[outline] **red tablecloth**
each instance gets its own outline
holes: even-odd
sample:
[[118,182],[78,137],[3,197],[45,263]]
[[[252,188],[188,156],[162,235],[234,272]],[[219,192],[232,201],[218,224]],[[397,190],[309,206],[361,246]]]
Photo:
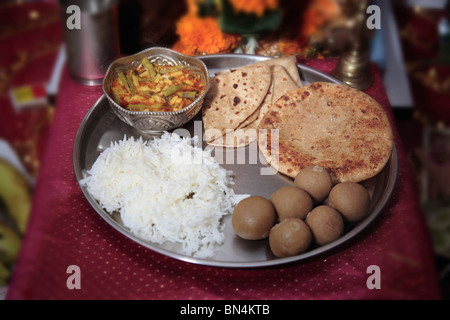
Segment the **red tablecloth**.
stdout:
[[0,138],[8,141],[18,154],[29,172],[34,176],[38,175],[40,163],[45,147],[48,135],[48,128],[53,116],[53,108],[45,107],[32,108],[16,111],[13,107],[9,93],[11,89],[34,85],[46,85],[50,79],[54,63],[63,39],[59,7],[50,1],[38,1],[30,3],[4,4],[0,5]]
[[[375,222],[360,236],[338,249],[309,261],[276,267],[255,269],[230,269],[192,264],[161,255],[139,245],[116,231],[98,215],[83,196],[75,178],[72,157],[75,136],[81,121],[90,108],[102,94],[101,87],[87,87],[73,81],[65,70],[57,103],[55,116],[35,193],[33,208],[26,235],[7,295],[7,299],[284,299],[440,299],[441,295],[427,227],[419,205],[412,174],[400,140],[378,70],[374,66],[375,84],[366,91],[382,104],[388,113],[393,125],[398,153],[399,169],[396,187],[388,205]],[[366,282],[370,275],[367,270],[372,264],[380,267],[381,289],[368,289]],[[68,289],[66,282],[71,274],[67,270],[73,264],[80,268],[81,289]],[[306,64],[329,73],[337,61],[331,60],[313,60]]]

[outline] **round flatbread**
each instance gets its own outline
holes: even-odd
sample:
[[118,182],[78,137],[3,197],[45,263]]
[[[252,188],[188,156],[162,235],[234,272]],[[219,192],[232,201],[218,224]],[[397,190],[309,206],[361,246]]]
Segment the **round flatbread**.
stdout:
[[269,164],[282,173],[294,178],[300,170],[310,165],[321,165],[329,170],[335,183],[348,181],[357,182],[365,180],[374,176],[384,168],[391,154],[393,146],[393,133],[386,114],[378,102],[363,92],[345,85],[322,82],[317,82],[291,91],[284,95],[275,102],[266,114],[259,125],[258,142],[259,147]]
[[261,65],[253,66],[249,65],[223,74],[216,75],[211,82],[211,87],[205,97],[204,104],[202,111],[202,118],[205,130],[206,141],[210,142],[225,134],[226,131],[236,128],[251,115],[256,111],[263,102],[269,88],[271,81],[271,73],[269,65]]
[[214,146],[234,147],[235,148],[245,146],[257,140],[257,132],[259,124],[270,107],[276,100],[284,94],[298,87],[298,85],[290,76],[284,67],[279,65],[275,65],[271,67],[272,75],[271,85],[263,102],[255,113],[256,117],[253,115],[248,118],[235,129],[233,130],[229,130],[223,135],[208,143]]

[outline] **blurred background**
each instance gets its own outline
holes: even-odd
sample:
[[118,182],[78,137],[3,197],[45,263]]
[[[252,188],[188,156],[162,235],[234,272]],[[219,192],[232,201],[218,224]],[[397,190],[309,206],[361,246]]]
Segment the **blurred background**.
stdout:
[[[416,180],[418,196],[429,225],[445,295],[449,298],[450,276],[450,29],[450,5],[448,1],[376,0],[365,3],[380,9],[379,24],[372,29],[364,28],[363,43],[372,64],[379,68],[401,138]],[[360,0],[314,0],[304,1],[270,0],[121,0],[117,1],[103,1],[103,6],[113,14],[119,42],[120,55],[128,55],[153,46],[165,46],[188,55],[198,55],[234,52],[269,56],[296,55],[300,64],[303,59],[341,59],[361,36],[357,28],[360,15]],[[54,0],[4,1],[0,2],[0,159],[6,160],[7,164],[0,162],[0,219],[8,224],[8,204],[11,200],[1,174],[9,174],[8,164],[12,166],[27,186],[32,201],[33,186],[39,176],[39,170],[55,110],[60,73],[67,63],[67,50],[64,31],[67,5],[76,4],[87,10],[96,10],[97,1],[60,1]],[[3,269],[0,264],[0,281]],[[7,280],[0,287],[6,288]]]

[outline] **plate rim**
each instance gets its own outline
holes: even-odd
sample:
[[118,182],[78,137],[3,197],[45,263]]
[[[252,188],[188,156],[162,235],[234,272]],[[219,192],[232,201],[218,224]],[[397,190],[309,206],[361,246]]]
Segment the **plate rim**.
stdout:
[[[305,261],[325,254],[337,249],[344,244],[348,242],[361,233],[377,219],[389,201],[397,181],[398,167],[398,153],[396,145],[394,140],[391,155],[386,165],[389,165],[389,172],[385,188],[383,188],[382,197],[376,204],[373,212],[338,239],[328,244],[324,245],[294,256],[282,258],[275,258],[270,260],[250,261],[234,261],[212,260],[205,258],[200,258],[183,254],[159,247],[157,244],[152,243],[137,236],[128,231],[125,226],[121,225],[92,198],[86,188],[79,183],[83,177],[79,160],[81,156],[81,144],[84,131],[91,119],[91,116],[102,103],[107,103],[104,93],[90,108],[85,115],[82,120],[77,131],[73,145],[73,165],[77,182],[84,196],[94,210],[98,214],[112,227],[126,237],[146,248],[168,257],[193,264],[216,267],[231,268],[258,268],[271,267]],[[201,59],[237,58],[246,59],[252,58],[260,61],[270,59],[270,57],[256,55],[238,54],[214,54],[198,57]],[[326,78],[335,83],[345,84],[332,76],[303,64],[297,63],[297,67],[300,71],[302,69]]]

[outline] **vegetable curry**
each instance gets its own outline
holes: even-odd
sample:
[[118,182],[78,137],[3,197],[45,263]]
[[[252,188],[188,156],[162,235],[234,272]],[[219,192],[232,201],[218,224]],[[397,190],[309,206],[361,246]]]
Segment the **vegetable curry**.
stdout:
[[194,69],[178,65],[160,64],[151,63],[148,58],[144,58],[138,66],[126,72],[118,72],[118,76],[114,81],[112,87],[113,98],[116,103],[125,108],[131,111],[143,111],[166,112],[177,111],[186,107],[196,100],[202,93],[205,89],[204,85],[199,72]]

